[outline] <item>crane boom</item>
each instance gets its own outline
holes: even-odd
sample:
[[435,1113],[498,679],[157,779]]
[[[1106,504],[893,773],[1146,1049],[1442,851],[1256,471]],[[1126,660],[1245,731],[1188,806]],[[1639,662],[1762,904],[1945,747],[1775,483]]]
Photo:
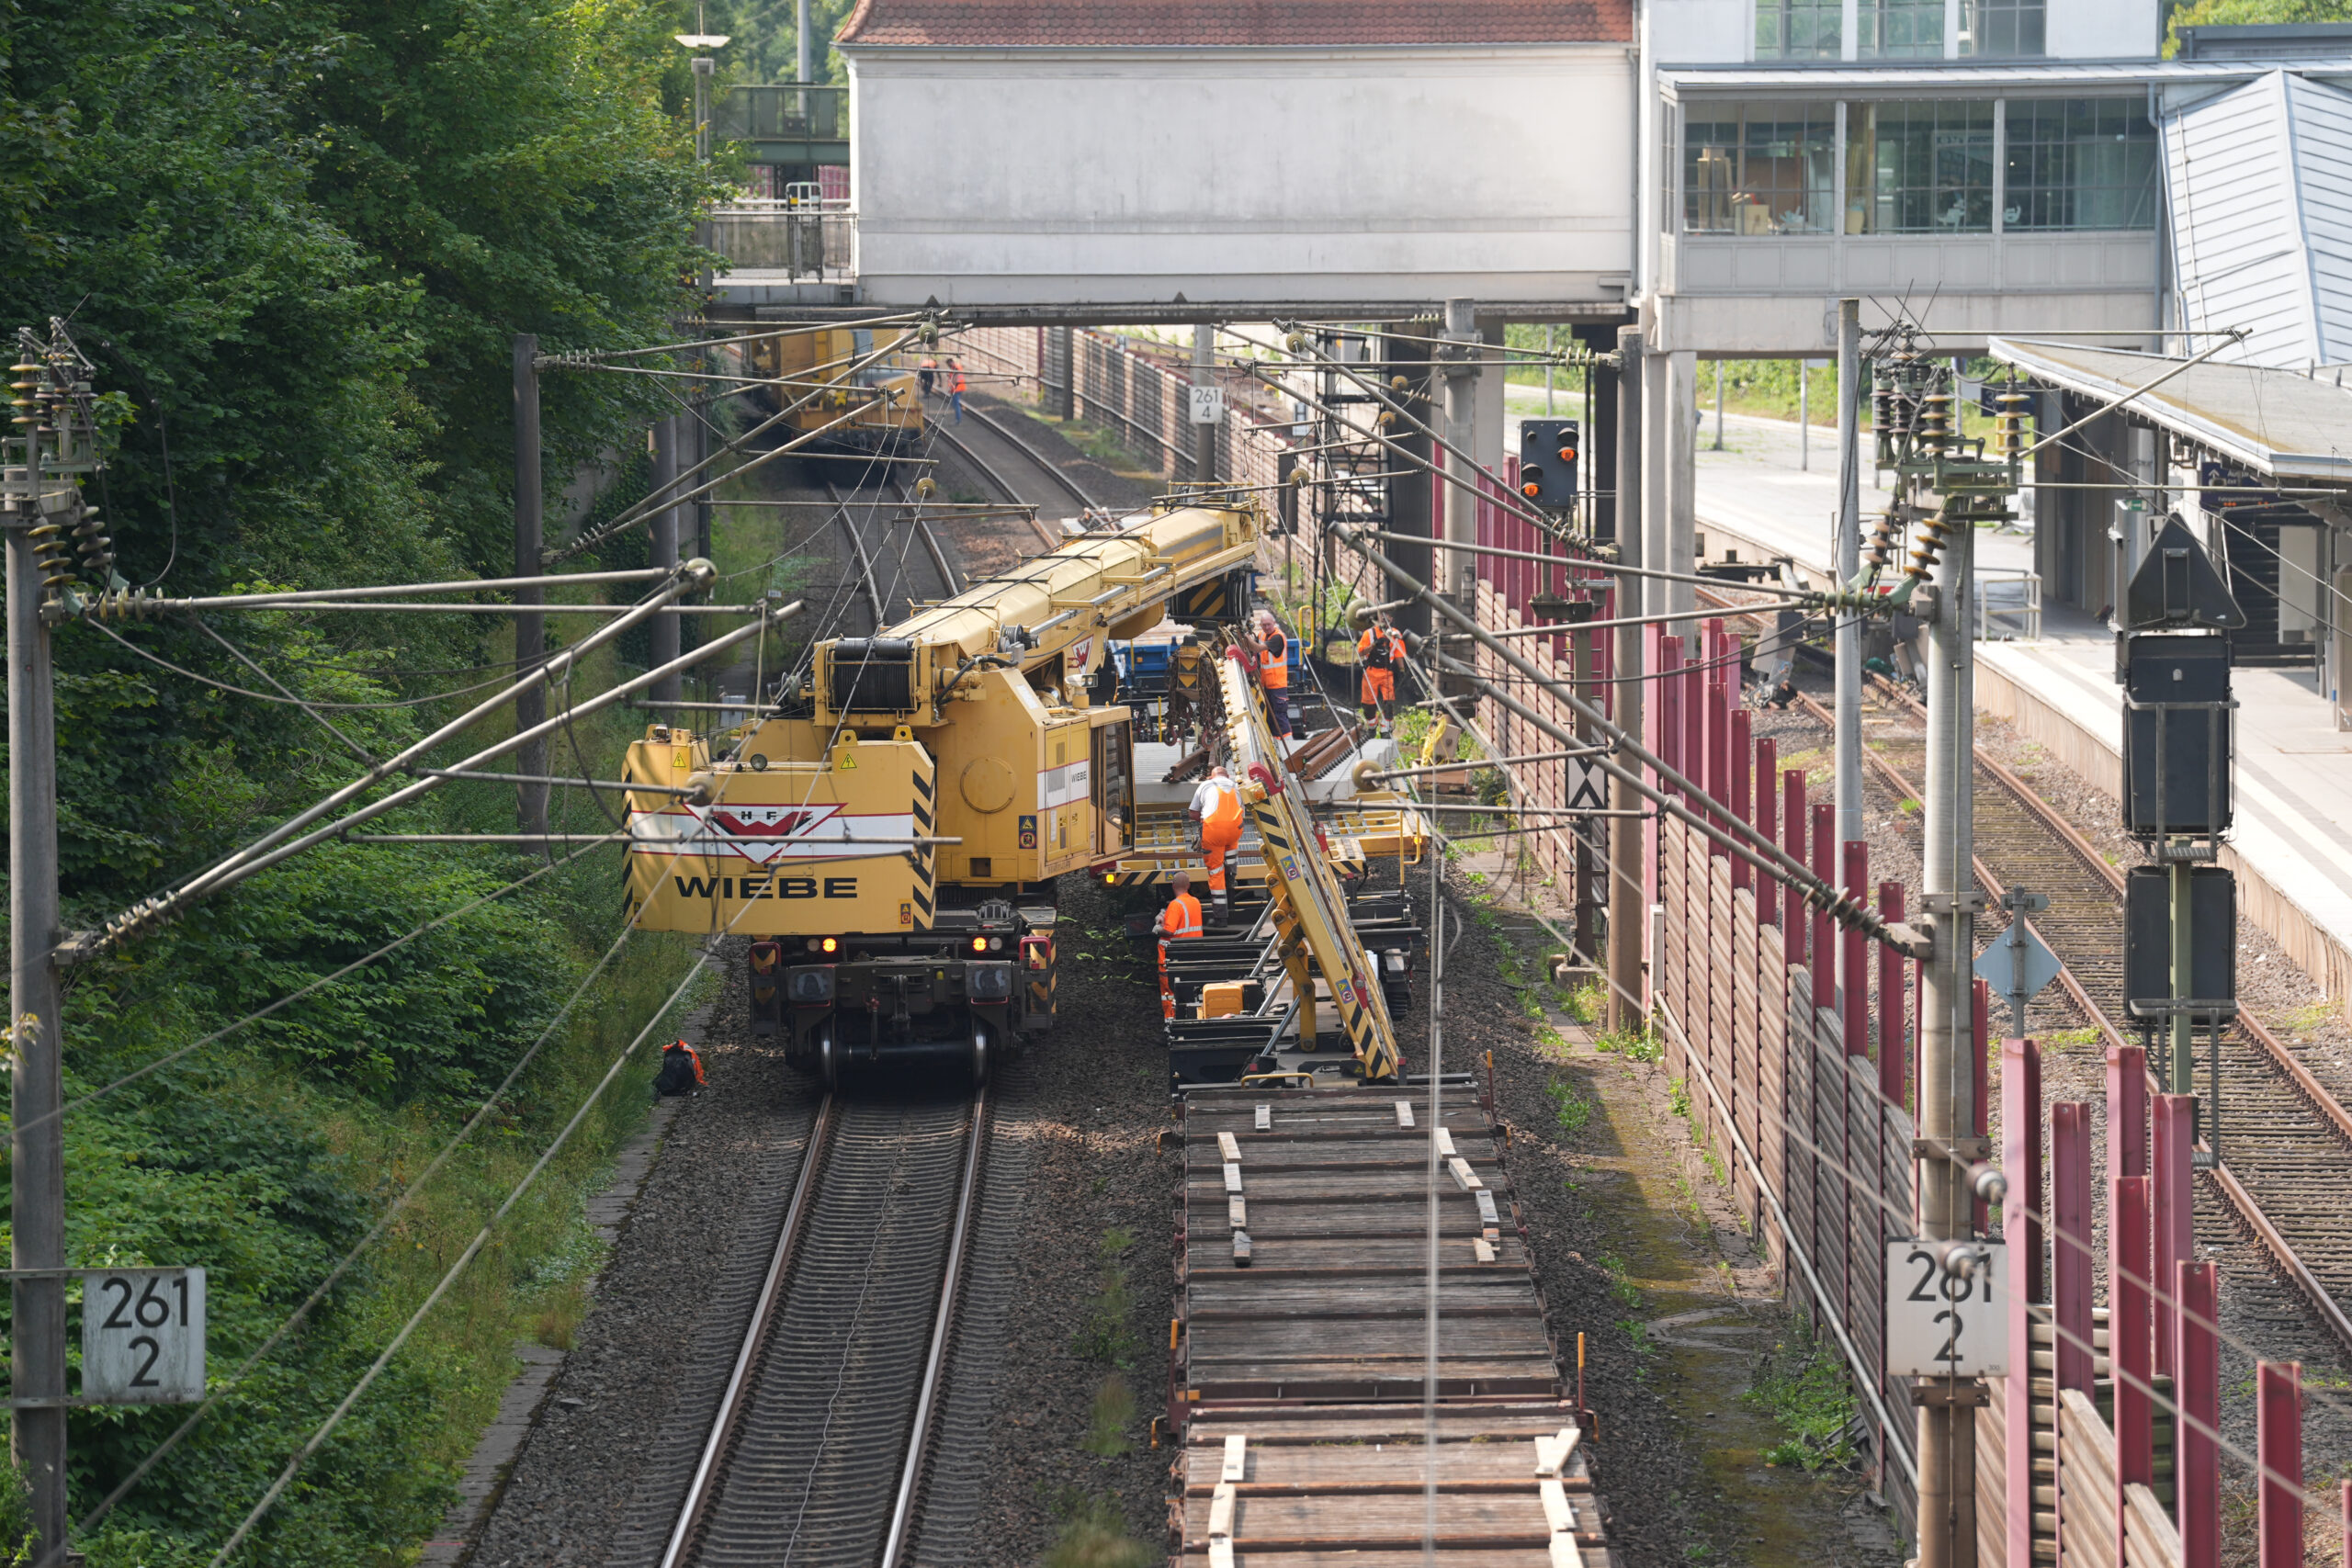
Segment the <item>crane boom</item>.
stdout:
[[1244,803],[1257,829],[1280,942],[1299,1008],[1301,1037],[1311,1040],[1317,1033],[1314,973],[1324,976],[1334,1009],[1366,1081],[1396,1078],[1402,1063],[1397,1038],[1377,976],[1355,936],[1348,908],[1303,790],[1285,784],[1282,751],[1249,677],[1236,659],[1216,661],[1228,749]]

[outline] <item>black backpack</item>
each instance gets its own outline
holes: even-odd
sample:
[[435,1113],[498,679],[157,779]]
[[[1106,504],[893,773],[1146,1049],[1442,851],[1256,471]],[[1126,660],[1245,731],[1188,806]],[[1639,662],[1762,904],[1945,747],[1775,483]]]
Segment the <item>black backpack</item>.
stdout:
[[1363,661],[1366,668],[1384,671],[1391,668],[1393,660],[1393,641],[1389,634],[1375,626],[1371,633],[1371,643]]

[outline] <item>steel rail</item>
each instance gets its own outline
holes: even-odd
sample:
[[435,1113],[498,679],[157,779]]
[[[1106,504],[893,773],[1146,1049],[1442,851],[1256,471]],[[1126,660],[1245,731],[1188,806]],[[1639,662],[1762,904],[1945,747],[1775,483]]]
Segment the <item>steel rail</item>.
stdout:
[[1095,510],[1101,506],[1086,491],[1069,476],[1050,458],[1009,425],[978,407],[967,404],[964,412],[1023,453],[1085,509]]
[[813,1121],[787,1209],[753,1312],[674,1526],[660,1562],[660,1568],[682,1568],[713,1496],[724,1457],[746,1406],[743,1396],[783,1292],[790,1261],[797,1247],[838,1116],[839,1097],[828,1093]]
[[988,1133],[988,1089],[984,1084],[974,1094],[969,1144],[928,1357],[908,1440],[907,1454],[879,1568],[897,1568],[908,1538],[928,1449],[929,1433],[960,1297],[965,1258],[976,1213],[981,1155]]
[[[2347,1351],[2352,1351],[2352,1323],[2224,1159],[2217,1157],[2211,1168],[2216,1190],[2324,1326]],[[2086,870],[2096,874],[2120,903],[2124,878],[2080,833],[2018,776],[1978,749],[1973,760]],[[2352,1116],[2266,1026],[2242,1012],[2236,1024],[2341,1139],[2352,1147]],[[2062,963],[2058,978],[2073,1006],[2095,1027],[2109,1048],[2131,1044],[2101,1005],[2091,998],[2070,964]],[[1886,784],[1905,797],[1917,798],[1917,790],[1888,759],[1866,743],[1863,759]],[[1976,878],[1996,900],[2007,890],[1979,855],[1973,865]],[[1797,701],[1810,717],[1827,727],[1832,717],[1815,698],[1800,692]],[[1911,697],[1880,679],[1877,688],[1918,711]],[[2161,1091],[2152,1072],[2150,1083]]]
[[[933,422],[931,430],[999,490],[1008,502],[1022,505],[1021,492],[968,445]],[[1027,522],[1048,549],[1057,548],[1061,542],[1031,511],[1027,515]]]
[[876,637],[892,623],[878,590],[869,557],[862,536],[838,488],[831,480],[826,480],[823,487],[836,507],[835,517],[848,535],[860,579],[860,585],[869,604],[874,623],[871,633]]
[[957,576],[947,560],[944,552],[922,511],[923,503],[913,499],[897,479],[885,479],[885,486],[909,513],[914,533],[929,556],[941,581],[943,599],[953,598],[962,591]]
[[[828,1178],[843,1118],[840,1095],[827,1094],[812,1127],[785,1218],[758,1296],[678,1514],[659,1562],[659,1568],[686,1568],[705,1551],[705,1537],[740,1440],[754,1418],[755,1390],[773,1336],[793,1293],[820,1190]],[[883,1568],[896,1568],[906,1550],[921,1497],[930,1428],[939,1407],[967,1264],[976,1227],[989,1111],[988,1087],[974,1089],[954,1219],[941,1269],[940,1296],[929,1335],[929,1345],[910,1420],[883,1556]]]

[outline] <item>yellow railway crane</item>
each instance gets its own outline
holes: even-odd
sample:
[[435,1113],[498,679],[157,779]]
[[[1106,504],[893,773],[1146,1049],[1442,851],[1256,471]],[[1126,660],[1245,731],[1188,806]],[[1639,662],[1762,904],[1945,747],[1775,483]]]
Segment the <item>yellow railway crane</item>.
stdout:
[[1055,879],[1111,865],[1131,847],[1135,816],[1129,709],[1091,705],[1088,690],[1111,639],[1133,637],[1163,617],[1227,623],[1246,614],[1261,517],[1253,503],[1204,496],[1101,526],[870,637],[820,642],[806,685],[739,735],[720,739],[653,725],[629,750],[624,780],[673,793],[630,795],[630,897],[647,930],[748,935],[752,1032],[784,1038],[788,1058],[831,1084],[848,1066],[946,1060],[983,1078],[993,1057],[1055,1022]]

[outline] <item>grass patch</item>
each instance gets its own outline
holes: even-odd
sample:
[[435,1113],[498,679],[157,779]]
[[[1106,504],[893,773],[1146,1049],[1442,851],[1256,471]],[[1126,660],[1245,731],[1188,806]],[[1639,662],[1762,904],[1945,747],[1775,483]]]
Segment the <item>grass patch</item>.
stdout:
[[1106,1376],[1096,1391],[1090,1416],[1090,1428],[1080,1446],[1086,1451],[1103,1458],[1116,1458],[1133,1451],[1134,1444],[1130,1431],[1136,1410],[1135,1396],[1124,1379],[1115,1373]]
[[1670,1081],[1668,1088],[1670,1112],[1677,1118],[1691,1123],[1695,1129],[1692,1102],[1688,1081],[1682,1078],[1677,1078]]
[[1074,1502],[1067,1508],[1065,1521],[1052,1546],[1040,1561],[1040,1568],[1148,1568],[1163,1555],[1128,1536],[1114,1502],[1106,1496],[1090,1496]]
[[2099,1046],[2104,1037],[2095,1026],[2043,1032],[2037,1038],[2043,1048],[2059,1050]]
[[1106,1228],[1097,1244],[1098,1291],[1073,1337],[1072,1350],[1080,1359],[1104,1364],[1122,1371],[1133,1368],[1140,1344],[1131,1326],[1132,1300],[1124,1257],[1136,1242],[1134,1233],[1119,1225]]
[[2324,997],[2285,1014],[2279,1021],[2290,1032],[2300,1033],[2313,1032],[2321,1028],[2335,1015],[2335,1006]]
[[1608,1279],[1607,1291],[1610,1296],[1620,1304],[1630,1309],[1639,1310],[1645,1303],[1645,1295],[1641,1289],[1632,1281],[1627,1267],[1622,1258],[1611,1253],[1602,1253],[1594,1258],[1595,1264]]
[[1740,1396],[1746,1404],[1769,1416],[1783,1437],[1763,1455],[1768,1464],[1815,1472],[1849,1467],[1857,1457],[1847,1433],[1858,1408],[1844,1364],[1801,1325],[1798,1334],[1765,1355],[1749,1390]]
[[1599,1105],[1577,1082],[1566,1079],[1556,1079],[1548,1085],[1546,1091],[1555,1105],[1555,1120],[1561,1131],[1571,1136],[1580,1135],[1591,1121]]

